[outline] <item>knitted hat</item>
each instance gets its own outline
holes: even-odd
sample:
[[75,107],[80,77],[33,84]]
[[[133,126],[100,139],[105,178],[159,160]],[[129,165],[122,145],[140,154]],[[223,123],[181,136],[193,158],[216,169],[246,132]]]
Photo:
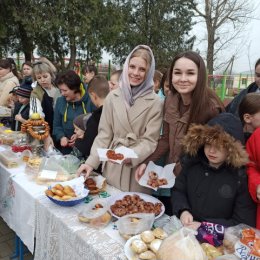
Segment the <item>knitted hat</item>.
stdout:
[[18,88],[15,92],[16,95],[21,96],[26,98],[30,98],[31,92],[33,90],[31,86],[32,82],[31,80],[25,80]]
[[89,118],[90,118],[92,114],[90,113],[86,114],[82,114],[78,116],[73,120],[73,124],[75,125],[82,130],[85,131],[86,129],[87,122]]
[[8,93],[11,94],[13,93],[16,94],[16,92],[19,87],[20,86],[16,86]]
[[218,115],[210,120],[207,124],[210,126],[219,125],[223,128],[224,131],[233,137],[234,137],[235,140],[239,140],[243,145],[245,142],[244,138],[243,127],[241,121],[237,117],[230,113],[223,112]]

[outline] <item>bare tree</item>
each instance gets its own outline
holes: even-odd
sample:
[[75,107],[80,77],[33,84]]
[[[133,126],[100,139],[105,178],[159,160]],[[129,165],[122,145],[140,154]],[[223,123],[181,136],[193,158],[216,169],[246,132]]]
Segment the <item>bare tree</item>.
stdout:
[[[193,9],[195,12],[196,16],[202,18],[206,24],[207,34],[207,61],[208,73],[213,74],[214,69],[217,69],[216,60],[220,55],[222,51],[233,44],[235,40],[238,40],[242,33],[244,29],[243,29],[249,20],[252,14],[254,9],[253,5],[250,0],[197,0],[195,5],[193,5]],[[230,53],[230,57],[224,57],[228,60],[235,55],[238,49],[232,46],[232,50]]]

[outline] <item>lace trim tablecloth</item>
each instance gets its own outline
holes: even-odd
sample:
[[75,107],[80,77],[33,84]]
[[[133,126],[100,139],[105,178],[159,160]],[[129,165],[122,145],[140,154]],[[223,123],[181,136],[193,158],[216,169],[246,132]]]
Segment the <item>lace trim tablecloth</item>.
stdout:
[[32,253],[34,249],[35,221],[35,201],[37,197],[41,197],[46,187],[38,185],[29,179],[25,172],[25,165],[23,164],[18,167],[19,168],[8,169],[0,163],[0,215],[10,228],[17,234]]
[[[36,237],[35,260],[77,260],[81,259],[102,260],[127,260],[123,250],[123,245],[114,240],[105,233],[103,229],[97,229],[91,228],[82,223],[78,219],[78,213],[84,208],[84,203],[73,207],[62,207],[52,203],[45,195],[36,202]],[[107,191],[111,194],[119,192],[119,191],[111,187],[107,187]]]

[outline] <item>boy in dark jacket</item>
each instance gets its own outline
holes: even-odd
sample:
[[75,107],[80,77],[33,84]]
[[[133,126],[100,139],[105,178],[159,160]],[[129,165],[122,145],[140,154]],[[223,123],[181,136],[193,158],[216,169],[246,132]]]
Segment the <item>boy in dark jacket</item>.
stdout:
[[109,87],[108,82],[104,77],[100,76],[95,76],[90,82],[88,88],[88,92],[92,102],[97,108],[87,120],[85,120],[86,124],[85,130],[84,134],[83,139],[76,139],[75,146],[78,149],[85,159],[89,156],[92,145],[96,136],[97,136],[98,132],[98,128],[101,115],[104,101],[109,92]]
[[173,204],[173,211],[180,219],[183,225],[195,228],[200,227],[200,222],[205,221],[223,225],[228,227],[243,223],[255,227],[255,214],[256,206],[250,197],[247,185],[247,178],[244,166],[248,160],[247,154],[243,147],[243,130],[241,122],[233,115],[229,113],[222,113],[209,121],[207,125],[192,125],[184,139],[184,150],[187,155],[184,157],[183,166],[181,173],[176,179],[172,194]]
[[29,116],[30,104],[29,105],[30,100],[30,96],[33,89],[31,88],[32,81],[29,79],[25,81],[15,90],[15,94],[16,94],[18,98],[18,102],[15,103],[13,118],[11,129],[15,131],[20,131],[21,129],[21,124],[28,120]]

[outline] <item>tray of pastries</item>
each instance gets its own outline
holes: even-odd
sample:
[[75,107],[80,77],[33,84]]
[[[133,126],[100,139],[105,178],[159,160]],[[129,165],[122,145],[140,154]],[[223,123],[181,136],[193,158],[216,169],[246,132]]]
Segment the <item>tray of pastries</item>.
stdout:
[[110,199],[110,209],[113,216],[117,218],[130,214],[139,213],[153,213],[155,214],[155,218],[158,218],[164,214],[165,208],[162,202],[160,201],[156,198],[146,194],[134,192],[123,192],[114,196]]

